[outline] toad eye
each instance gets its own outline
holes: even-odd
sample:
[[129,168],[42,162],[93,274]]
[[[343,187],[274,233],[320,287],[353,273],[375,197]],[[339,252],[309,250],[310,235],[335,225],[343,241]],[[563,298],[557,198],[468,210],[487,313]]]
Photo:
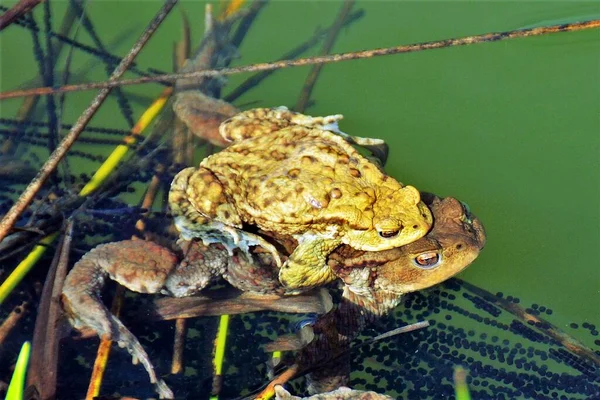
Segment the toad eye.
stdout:
[[418,267],[424,269],[431,269],[436,267],[440,264],[441,256],[438,252],[426,252],[418,255],[413,259],[413,263]]
[[400,231],[398,230],[394,230],[396,231],[380,231],[379,233],[380,237],[385,238],[392,238],[397,236]]

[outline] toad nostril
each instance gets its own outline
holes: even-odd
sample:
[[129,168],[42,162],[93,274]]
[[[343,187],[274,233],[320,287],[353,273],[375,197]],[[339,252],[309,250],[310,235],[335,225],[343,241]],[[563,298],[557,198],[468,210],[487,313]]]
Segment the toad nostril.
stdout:
[[463,247],[463,245],[461,244],[457,244],[456,247],[457,250],[461,250]]
[[418,227],[418,225],[413,225],[412,228],[416,230]]

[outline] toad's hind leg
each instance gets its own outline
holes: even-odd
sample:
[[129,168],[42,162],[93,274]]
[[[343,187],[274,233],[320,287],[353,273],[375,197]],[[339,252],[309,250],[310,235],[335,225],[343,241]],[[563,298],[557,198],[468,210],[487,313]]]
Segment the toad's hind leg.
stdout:
[[119,346],[127,349],[135,363],[140,362],[144,367],[161,398],[173,398],[173,394],[163,380],[158,377],[148,355],[134,335],[102,303],[100,294],[107,276],[135,291],[146,293],[158,293],[177,263],[177,257],[167,249],[150,242],[138,241],[123,241],[99,246],[84,255],[75,265],[66,278],[61,299],[66,313],[72,325],[76,328],[90,327],[100,336],[104,336],[116,342]]
[[260,246],[271,252],[278,266],[281,266],[281,261],[276,248],[260,236],[242,230],[242,221],[235,207],[228,197],[224,187],[213,172],[203,167],[197,168],[187,168],[179,172],[172,182],[169,194],[169,203],[175,224],[184,239],[188,240],[199,238],[207,245],[211,243],[219,243],[225,246],[231,255],[234,248],[239,248],[249,255],[249,246]]
[[236,142],[270,133],[292,126],[302,126],[307,128],[318,129],[333,132],[349,143],[359,145],[371,151],[381,164],[385,165],[388,154],[388,146],[382,139],[361,137],[348,135],[339,129],[338,123],[344,115],[338,114],[321,117],[314,117],[291,111],[284,106],[273,108],[260,108],[244,111],[223,122],[219,128],[219,133],[226,142]]
[[169,195],[169,204],[176,226],[184,239],[189,240],[199,237],[205,239],[208,231],[219,229],[223,226],[241,228],[242,222],[235,208],[229,199],[223,186],[217,177],[209,170],[203,167],[196,168],[190,167],[179,172],[175,177],[171,185]]
[[283,129],[290,126],[303,126],[309,128],[328,130],[345,135],[337,128],[337,122],[344,117],[340,114],[321,117],[314,117],[291,111],[282,106],[275,108],[260,108],[244,111],[225,121],[220,125],[219,132],[224,139],[229,142],[238,142],[242,140],[263,135]]
[[336,277],[327,264],[327,257],[335,248],[341,244],[341,240],[333,239],[316,238],[312,236],[309,238],[298,238],[298,245],[281,269],[279,275],[280,282],[288,289],[302,289],[324,285],[336,279]]

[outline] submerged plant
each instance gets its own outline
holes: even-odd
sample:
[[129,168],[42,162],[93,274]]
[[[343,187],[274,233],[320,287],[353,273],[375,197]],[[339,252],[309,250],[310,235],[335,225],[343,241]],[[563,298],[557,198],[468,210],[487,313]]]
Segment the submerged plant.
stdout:
[[15,365],[15,369],[6,393],[6,400],[22,400],[24,389],[30,352],[30,342],[25,342],[23,344]]

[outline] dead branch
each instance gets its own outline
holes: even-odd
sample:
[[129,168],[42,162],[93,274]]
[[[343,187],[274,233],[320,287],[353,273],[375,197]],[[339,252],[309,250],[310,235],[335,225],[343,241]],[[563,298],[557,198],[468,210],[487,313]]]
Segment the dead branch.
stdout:
[[50,399],[56,396],[59,343],[61,336],[61,324],[62,311],[59,300],[66,275],[72,239],[73,223],[69,220],[61,243],[58,247],[42,291],[41,299],[35,324],[30,367],[28,371],[27,382],[30,387],[37,392],[42,399]]
[[174,340],[172,361],[171,368],[171,374],[178,374],[182,373],[184,369],[183,362],[183,354],[185,345],[186,325],[186,319],[176,319],[175,330],[175,336]]
[[215,316],[241,314],[251,312],[267,310],[290,313],[311,313],[324,314],[332,309],[332,300],[326,289],[315,290],[294,296],[263,295],[246,292],[240,293],[237,289],[227,288],[212,291],[200,296],[200,295],[182,298],[172,298],[166,297],[155,300],[153,304],[139,313],[141,320],[149,319],[158,321],[185,318],[191,318],[201,316]]
[[20,320],[27,312],[28,302],[24,301],[18,306],[16,306],[0,325],[0,347],[4,344],[6,339]]
[[0,31],[10,25],[16,20],[20,17],[29,12],[44,0],[20,0],[17,4],[0,16]]
[[80,91],[143,84],[154,82],[169,83],[181,79],[190,79],[204,77],[213,77],[231,75],[241,73],[265,71],[294,67],[372,58],[382,56],[469,45],[480,43],[493,42],[558,33],[569,32],[600,28],[600,19],[582,22],[508,31],[471,36],[455,39],[451,39],[385,48],[375,49],[290,60],[262,63],[233,68],[214,69],[176,74],[168,74],[137,78],[138,79],[111,80],[104,82],[94,82],[82,84],[66,85],[59,88],[44,87],[31,89],[9,91],[0,93],[0,100],[33,95],[45,95],[68,92]]

